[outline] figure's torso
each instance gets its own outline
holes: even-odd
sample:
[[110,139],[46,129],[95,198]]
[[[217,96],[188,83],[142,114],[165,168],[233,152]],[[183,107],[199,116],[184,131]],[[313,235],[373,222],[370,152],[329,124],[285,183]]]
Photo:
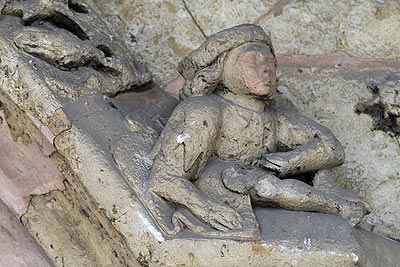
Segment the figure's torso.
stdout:
[[276,136],[273,115],[270,109],[266,108],[263,112],[257,112],[234,104],[221,98],[222,104],[222,119],[221,128],[215,145],[214,156],[222,160],[242,162],[248,162],[256,159],[265,153],[271,152],[275,151],[276,143]]

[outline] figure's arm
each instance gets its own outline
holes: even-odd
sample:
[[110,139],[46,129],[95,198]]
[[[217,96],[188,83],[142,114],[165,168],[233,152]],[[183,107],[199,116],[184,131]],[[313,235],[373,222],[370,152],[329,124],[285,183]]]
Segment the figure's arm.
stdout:
[[209,197],[195,186],[192,182],[198,178],[203,171],[208,160],[211,156],[219,129],[219,109],[203,105],[195,101],[186,101],[175,109],[163,131],[160,137],[158,151],[155,157],[150,177],[150,191],[172,203],[186,208],[198,218],[204,221],[219,230],[226,230],[240,227],[240,217],[232,208]]
[[286,110],[276,110],[275,118],[277,129],[277,142],[278,150],[285,151],[265,155],[263,165],[268,168],[277,171],[281,177],[299,174],[302,173],[335,167],[344,163],[344,150],[342,146],[330,130],[316,122],[301,115],[295,112]]

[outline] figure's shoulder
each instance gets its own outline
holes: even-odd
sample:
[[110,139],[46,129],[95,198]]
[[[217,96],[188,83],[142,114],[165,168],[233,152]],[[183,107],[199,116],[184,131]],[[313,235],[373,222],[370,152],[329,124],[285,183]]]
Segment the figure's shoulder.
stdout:
[[177,111],[184,112],[188,115],[193,113],[203,116],[210,116],[214,117],[220,115],[222,107],[224,104],[220,97],[219,97],[212,94],[204,96],[194,96],[190,97],[179,104],[176,109]]
[[219,127],[222,119],[222,107],[223,103],[219,100],[217,96],[211,95],[205,96],[196,96],[190,97],[182,102],[176,107],[169,120],[170,122],[174,121],[184,123],[194,129],[199,125],[208,125],[209,129]]
[[281,107],[269,106],[267,107],[266,108],[266,112],[276,120],[284,119],[288,119],[293,118],[294,120],[298,120],[300,115],[296,110],[289,109]]
[[185,107],[192,106],[196,108],[200,107],[204,107],[217,108],[221,106],[222,102],[223,102],[221,98],[213,94],[208,94],[210,95],[200,96],[194,96],[190,97],[183,101],[180,105],[185,106]]

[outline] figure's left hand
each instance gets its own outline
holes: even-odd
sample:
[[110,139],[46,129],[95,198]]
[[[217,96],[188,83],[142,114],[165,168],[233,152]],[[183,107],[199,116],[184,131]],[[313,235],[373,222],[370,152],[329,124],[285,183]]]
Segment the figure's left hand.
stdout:
[[259,165],[263,168],[267,169],[276,173],[282,176],[286,175],[288,172],[290,168],[289,153],[283,152],[279,152],[281,153],[273,153],[262,156],[264,157],[259,161]]

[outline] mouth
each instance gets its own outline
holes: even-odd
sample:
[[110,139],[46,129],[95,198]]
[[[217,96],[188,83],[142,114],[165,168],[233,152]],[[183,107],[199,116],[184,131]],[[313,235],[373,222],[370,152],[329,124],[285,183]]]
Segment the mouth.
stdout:
[[262,91],[266,92],[263,94],[255,94],[257,95],[257,99],[264,100],[272,99],[275,95],[277,91],[276,88],[276,87],[269,83],[265,83]]
[[253,94],[257,100],[261,100],[263,101],[270,100],[274,98],[275,94],[274,92],[272,92],[262,95]]
[[257,95],[256,98],[257,100],[261,100],[264,101],[270,99],[270,96],[268,95]]

